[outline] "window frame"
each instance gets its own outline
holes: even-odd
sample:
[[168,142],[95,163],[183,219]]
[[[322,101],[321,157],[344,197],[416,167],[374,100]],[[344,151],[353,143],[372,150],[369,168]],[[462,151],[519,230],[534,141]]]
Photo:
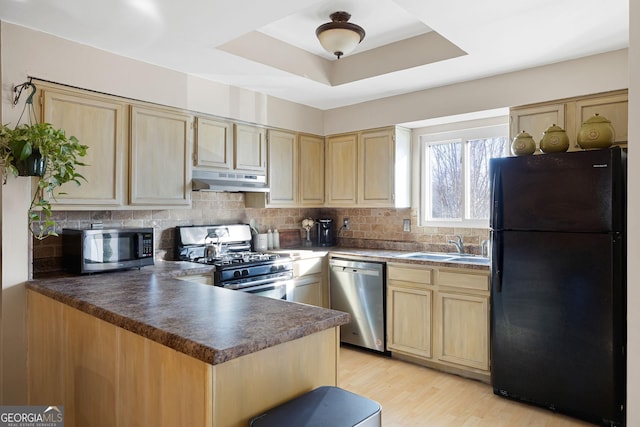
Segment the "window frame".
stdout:
[[[418,213],[418,225],[428,227],[489,228],[489,219],[468,219],[471,207],[469,203],[470,195],[470,172],[468,168],[468,161],[470,154],[470,141],[491,138],[505,137],[504,156],[508,155],[509,139],[509,128],[508,124],[473,127],[466,127],[445,132],[431,133],[425,133],[419,136],[420,162],[419,208]],[[431,214],[431,171],[429,167],[429,146],[457,142],[462,143],[462,186],[461,191],[463,195],[463,218],[448,219],[442,218],[432,219]]]

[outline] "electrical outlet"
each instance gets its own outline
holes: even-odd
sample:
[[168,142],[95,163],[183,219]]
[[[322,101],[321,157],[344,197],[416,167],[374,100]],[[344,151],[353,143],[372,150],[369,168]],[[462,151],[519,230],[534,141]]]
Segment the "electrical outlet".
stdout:
[[403,219],[403,231],[406,232],[410,232],[411,230],[411,224],[410,219]]
[[349,218],[344,218],[343,223],[343,227],[348,230],[350,229],[350,223]]

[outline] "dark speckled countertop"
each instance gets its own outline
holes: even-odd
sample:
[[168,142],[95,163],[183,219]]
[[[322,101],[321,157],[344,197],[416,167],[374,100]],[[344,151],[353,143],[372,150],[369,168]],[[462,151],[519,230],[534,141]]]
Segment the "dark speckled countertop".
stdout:
[[40,293],[89,314],[210,364],[218,364],[226,361],[349,322],[349,315],[341,312],[312,306],[283,301],[181,280],[175,277],[206,273],[211,267],[185,262],[163,262],[142,269],[82,276],[73,276],[34,280],[27,283],[27,289]]

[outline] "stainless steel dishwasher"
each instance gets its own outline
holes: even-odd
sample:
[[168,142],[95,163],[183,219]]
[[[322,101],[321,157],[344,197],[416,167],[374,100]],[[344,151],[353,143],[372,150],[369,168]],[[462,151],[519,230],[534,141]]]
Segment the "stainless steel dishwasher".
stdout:
[[360,261],[337,258],[331,258],[329,262],[330,270],[330,290],[331,308],[337,310],[349,313],[351,317],[350,323],[340,326],[340,338],[343,342],[381,352],[386,352],[385,325],[385,263]]

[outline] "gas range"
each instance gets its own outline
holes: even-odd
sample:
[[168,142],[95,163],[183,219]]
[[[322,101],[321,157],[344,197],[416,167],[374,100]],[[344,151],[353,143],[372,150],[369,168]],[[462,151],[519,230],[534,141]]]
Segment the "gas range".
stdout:
[[267,285],[273,285],[293,281],[293,261],[289,256],[271,253],[255,252],[251,251],[251,231],[249,226],[244,224],[231,225],[183,226],[177,227],[177,258],[183,260],[216,266],[213,272],[213,284],[217,286],[251,292],[251,288],[262,289]]

